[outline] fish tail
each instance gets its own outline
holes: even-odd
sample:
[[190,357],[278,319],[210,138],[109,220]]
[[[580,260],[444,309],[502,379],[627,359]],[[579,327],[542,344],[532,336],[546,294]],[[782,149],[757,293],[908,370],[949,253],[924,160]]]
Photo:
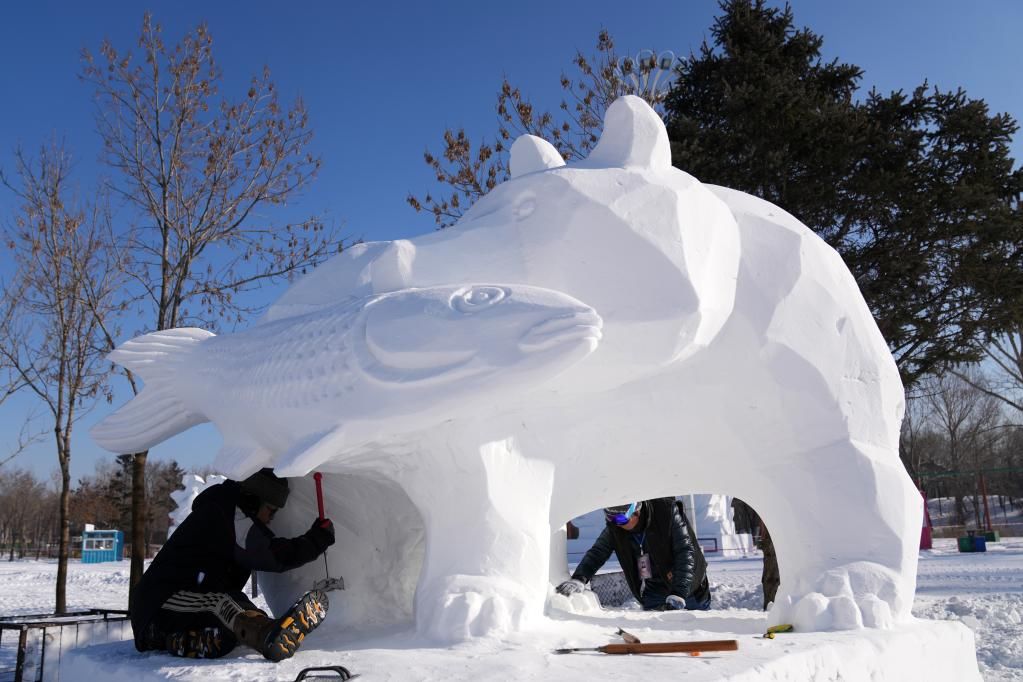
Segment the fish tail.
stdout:
[[109,354],[108,359],[126,368],[142,378],[145,386],[133,399],[90,429],[90,434],[96,443],[108,450],[119,453],[141,452],[191,427],[208,421],[206,416],[185,404],[175,390],[182,363],[198,345],[215,334],[196,328],[177,328],[142,335],[123,344]]

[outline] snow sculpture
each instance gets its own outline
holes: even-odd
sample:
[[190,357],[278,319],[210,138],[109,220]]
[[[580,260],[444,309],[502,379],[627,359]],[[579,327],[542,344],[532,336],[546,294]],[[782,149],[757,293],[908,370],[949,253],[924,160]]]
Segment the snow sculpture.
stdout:
[[[639,98],[625,96],[608,109],[602,139],[587,160],[567,166],[545,141],[525,135],[512,147],[511,179],[477,202],[455,227],[413,239],[358,245],[297,282],[254,328],[221,340],[196,331],[163,332],[127,343],[113,358],[141,370],[151,383],[136,400],[93,431],[101,445],[133,452],[206,418],[216,422],[226,441],[217,463],[235,477],[271,462],[294,479],[291,501],[274,525],[281,534],[303,530],[315,508],[309,471],[323,471],[328,513],[339,527],[329,566],[345,577],[348,589],[334,600],[331,623],[397,622],[412,615],[422,635],[449,641],[524,628],[541,617],[551,583],[564,573],[563,522],[609,503],[692,492],[723,491],[750,502],[767,521],[777,546],[783,583],[770,619],[808,629],[883,627],[908,617],[914,589],[921,502],[896,456],[903,395],[895,364],[848,270],[834,251],[782,209],[739,192],[704,185],[671,165],[667,135],[657,115]],[[452,295],[472,301],[502,296],[546,302],[547,316],[528,314],[510,329],[495,314],[481,327],[443,326],[424,311]],[[261,582],[275,610],[323,574],[318,563]],[[201,385],[154,391],[187,370]],[[578,302],[591,306],[604,322],[598,346],[596,316]],[[470,284],[496,282],[477,297]],[[551,541],[562,549],[551,567]]]
[[719,494],[699,494],[683,496],[683,501],[701,544],[705,544],[705,551],[718,552],[720,556],[744,556],[754,549],[752,536],[748,533],[738,533],[733,519],[732,500],[730,496]]
[[183,489],[172,492],[171,497],[175,504],[175,508],[170,514],[171,522],[167,534],[168,538],[190,513],[192,505],[196,497],[209,487],[224,482],[226,477],[214,474],[209,475],[204,478],[195,474],[185,473],[182,478]]

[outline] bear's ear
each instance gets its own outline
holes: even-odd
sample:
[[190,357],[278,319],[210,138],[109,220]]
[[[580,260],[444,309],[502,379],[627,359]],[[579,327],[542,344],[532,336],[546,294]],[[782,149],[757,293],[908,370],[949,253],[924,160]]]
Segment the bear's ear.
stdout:
[[582,167],[630,167],[639,166],[655,168],[669,168],[671,164],[670,145],[665,127],[660,117],[642,98],[632,95],[626,95],[616,100],[606,111],[602,136]]
[[541,138],[527,134],[517,138],[511,147],[510,154],[509,168],[511,179],[530,173],[558,167],[565,165],[563,158],[557,150],[548,142]]

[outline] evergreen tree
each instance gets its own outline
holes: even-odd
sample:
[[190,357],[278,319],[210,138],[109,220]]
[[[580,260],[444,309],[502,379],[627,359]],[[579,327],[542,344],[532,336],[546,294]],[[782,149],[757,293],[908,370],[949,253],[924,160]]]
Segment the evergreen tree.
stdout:
[[147,473],[147,483],[149,487],[146,498],[149,502],[147,520],[147,545],[151,542],[162,543],[166,540],[166,536],[170,523],[170,514],[177,506],[171,497],[171,493],[184,488],[182,480],[185,473],[175,460],[167,462],[150,463]]
[[860,102],[855,98],[863,72],[855,65],[821,61],[822,39],[807,29],[795,29],[791,8],[769,8],[763,0],[726,0],[711,30],[712,41],[680,64],[676,82],[665,103],[674,164],[705,182],[737,188],[776,203],[808,225],[843,255],[873,312],[907,384],[942,365],[976,359],[984,335],[1009,325],[1020,300],[1020,248],[1023,231],[1017,198],[1023,187],[1023,174],[1014,169],[1008,146],[1018,126],[1009,115],[991,115],[983,101],[969,99],[962,91],[944,92],[923,84],[908,95],[899,90],[886,96],[872,90]]
[[117,513],[116,522],[116,529],[127,529],[131,527],[133,476],[133,456],[128,454],[117,455],[114,473],[107,482],[108,497]]

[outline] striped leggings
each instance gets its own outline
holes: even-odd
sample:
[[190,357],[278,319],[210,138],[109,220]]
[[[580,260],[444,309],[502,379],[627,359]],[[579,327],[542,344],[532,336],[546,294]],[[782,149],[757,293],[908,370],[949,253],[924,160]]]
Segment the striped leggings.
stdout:
[[155,644],[173,633],[210,628],[219,628],[224,653],[228,652],[237,645],[237,639],[234,634],[235,619],[241,612],[253,610],[260,611],[243,592],[197,592],[181,590],[176,592],[163,603],[153,622]]

